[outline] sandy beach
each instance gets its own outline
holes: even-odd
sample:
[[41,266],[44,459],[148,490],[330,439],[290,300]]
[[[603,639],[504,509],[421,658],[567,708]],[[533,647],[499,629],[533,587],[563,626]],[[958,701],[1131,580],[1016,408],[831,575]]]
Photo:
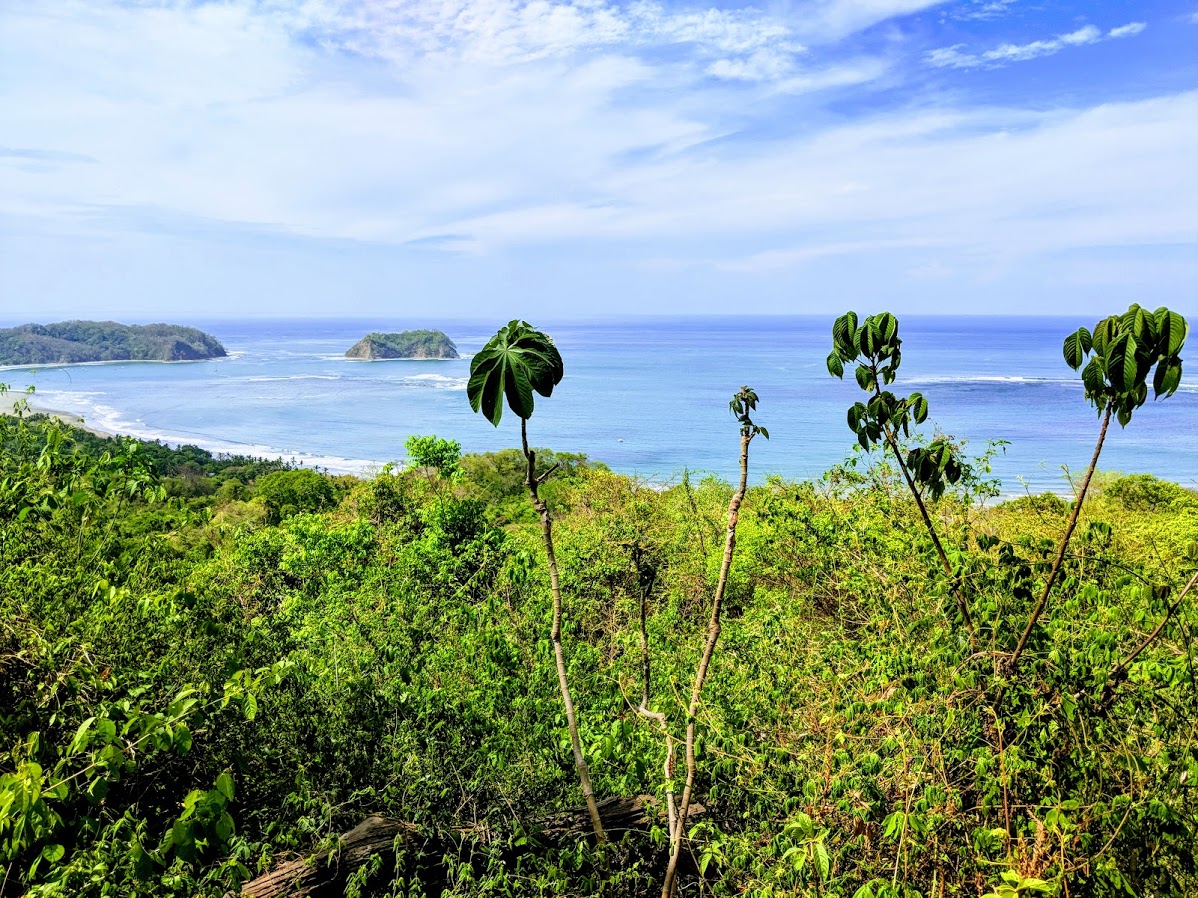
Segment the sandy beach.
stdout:
[[99,436],[110,437],[116,434],[91,425],[78,415],[50,407],[38,401],[36,395],[30,396],[20,393],[10,392],[0,397],[0,414],[7,415],[13,415],[21,402],[26,402],[28,409],[28,414],[42,414],[62,422],[82,429]]

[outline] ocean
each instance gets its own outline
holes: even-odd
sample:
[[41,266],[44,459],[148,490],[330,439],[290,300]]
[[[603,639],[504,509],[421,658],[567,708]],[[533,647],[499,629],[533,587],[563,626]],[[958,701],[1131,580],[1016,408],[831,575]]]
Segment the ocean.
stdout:
[[[460,441],[465,451],[486,451],[519,445],[519,422],[509,412],[498,429],[470,410],[465,391],[469,360],[359,362],[343,358],[345,350],[369,331],[435,327],[445,330],[465,356],[479,349],[503,321],[308,319],[304,320],[183,321],[218,336],[231,354],[226,359],[188,363],[123,363],[0,370],[0,381],[16,389],[36,386],[36,403],[81,416],[98,429],[225,452],[288,458],[335,472],[367,472],[404,457],[403,441],[411,434],[432,434]],[[769,429],[770,440],[754,440],[751,455],[752,480],[760,482],[773,473],[789,479],[814,479],[848,456],[855,439],[846,424],[846,409],[862,395],[848,371],[843,383],[828,376],[825,365],[833,316],[809,317],[650,318],[581,322],[533,321],[554,337],[565,359],[566,376],[549,400],[540,398],[528,428],[532,445],[585,454],[621,472],[667,483],[687,471],[732,479],[737,471],[738,433],[727,402],[741,385],[751,385],[761,398],[756,419]],[[929,434],[933,428],[967,442],[967,453],[981,452],[989,439],[1009,442],[993,464],[1005,494],[1069,489],[1064,470],[1084,471],[1098,431],[1097,413],[1085,403],[1080,378],[1062,361],[1061,342],[1066,333],[1094,321],[1071,318],[902,317],[903,361],[893,390],[901,395],[918,390],[930,400]],[[1166,401],[1145,403],[1125,430],[1113,424],[1100,463],[1103,471],[1146,472],[1198,488],[1198,369],[1190,369],[1178,393]]]

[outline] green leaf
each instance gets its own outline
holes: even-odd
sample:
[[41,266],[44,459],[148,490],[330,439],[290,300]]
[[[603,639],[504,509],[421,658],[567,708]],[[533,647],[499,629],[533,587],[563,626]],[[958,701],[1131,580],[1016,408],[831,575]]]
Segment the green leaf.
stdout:
[[847,420],[849,428],[855,432],[859,429],[861,419],[866,413],[866,408],[861,402],[857,402],[847,410]]
[[1084,348],[1081,335],[1082,331],[1079,331],[1069,335],[1065,338],[1063,346],[1063,352],[1066,363],[1074,370],[1079,369],[1086,355]]
[[234,796],[234,785],[231,775],[226,771],[218,775],[215,784],[215,788],[228,800],[232,800]]
[[891,345],[897,336],[898,328],[898,320],[894,315],[888,312],[883,312],[877,318],[877,329],[881,339],[879,342],[883,345]]
[[1154,380],[1154,392],[1156,398],[1171,396],[1177,389],[1181,381],[1182,371],[1181,361],[1166,360],[1158,363]]
[[843,378],[844,371],[843,362],[838,351],[834,350],[827,356],[827,368],[831,376],[839,378]]
[[1156,325],[1160,354],[1170,357],[1176,355],[1184,345],[1188,329],[1187,323],[1183,316],[1164,307],[1160,307],[1153,315]]
[[1096,324],[1093,334],[1093,349],[1099,355],[1105,357],[1108,344],[1115,339],[1118,329],[1119,318],[1111,316]]
[[1094,356],[1082,371],[1082,380],[1089,398],[1094,398],[1104,393],[1106,385],[1101,361],[1099,357]]
[[60,860],[65,855],[65,848],[60,844],[48,844],[42,850],[41,857],[50,863],[54,863]]
[[476,356],[472,359],[467,394],[472,409],[482,414],[497,427],[503,415],[502,399],[506,397],[509,406],[515,414],[526,420],[533,414],[533,392],[548,397],[565,374],[561,356],[551,338],[522,321],[513,320],[499,330]]
[[917,392],[912,394],[907,400],[910,407],[916,424],[923,424],[929,414],[929,403],[921,393]]
[[1108,346],[1105,354],[1107,375],[1111,385],[1117,393],[1128,393],[1136,386],[1138,366],[1136,356],[1137,344],[1130,334],[1125,333],[1118,336]]
[[835,320],[833,327],[833,338],[835,346],[848,361],[856,357],[856,350],[854,344],[858,322],[855,312],[850,311]]
[[218,839],[222,844],[228,842],[234,833],[235,829],[234,822],[232,817],[227,811],[222,813],[216,822],[214,828],[215,833]]

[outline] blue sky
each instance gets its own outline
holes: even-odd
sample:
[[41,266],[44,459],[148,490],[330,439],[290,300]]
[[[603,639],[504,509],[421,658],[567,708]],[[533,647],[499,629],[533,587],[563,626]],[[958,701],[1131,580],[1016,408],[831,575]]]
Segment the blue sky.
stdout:
[[1099,313],[1136,301],[1198,313],[1198,2],[1026,2],[1022,0],[779,0],[758,5],[536,0],[232,0],[206,3],[7,0],[0,7],[0,321],[68,316],[184,319],[241,316],[587,317],[647,313],[826,313],[887,307],[899,312]]

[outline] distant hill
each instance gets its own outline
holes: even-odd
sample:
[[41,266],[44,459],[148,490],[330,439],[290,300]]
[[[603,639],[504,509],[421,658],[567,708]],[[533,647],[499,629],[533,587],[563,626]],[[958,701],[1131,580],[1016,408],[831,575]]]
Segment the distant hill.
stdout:
[[39,365],[113,361],[169,361],[200,360],[227,356],[226,350],[213,336],[194,328],[168,324],[126,325],[109,321],[101,322],[76,320],[44,325],[30,324],[0,330],[0,365]]
[[346,358],[370,360],[387,359],[455,359],[460,357],[455,345],[446,334],[438,330],[412,330],[398,333],[369,333],[346,352]]

